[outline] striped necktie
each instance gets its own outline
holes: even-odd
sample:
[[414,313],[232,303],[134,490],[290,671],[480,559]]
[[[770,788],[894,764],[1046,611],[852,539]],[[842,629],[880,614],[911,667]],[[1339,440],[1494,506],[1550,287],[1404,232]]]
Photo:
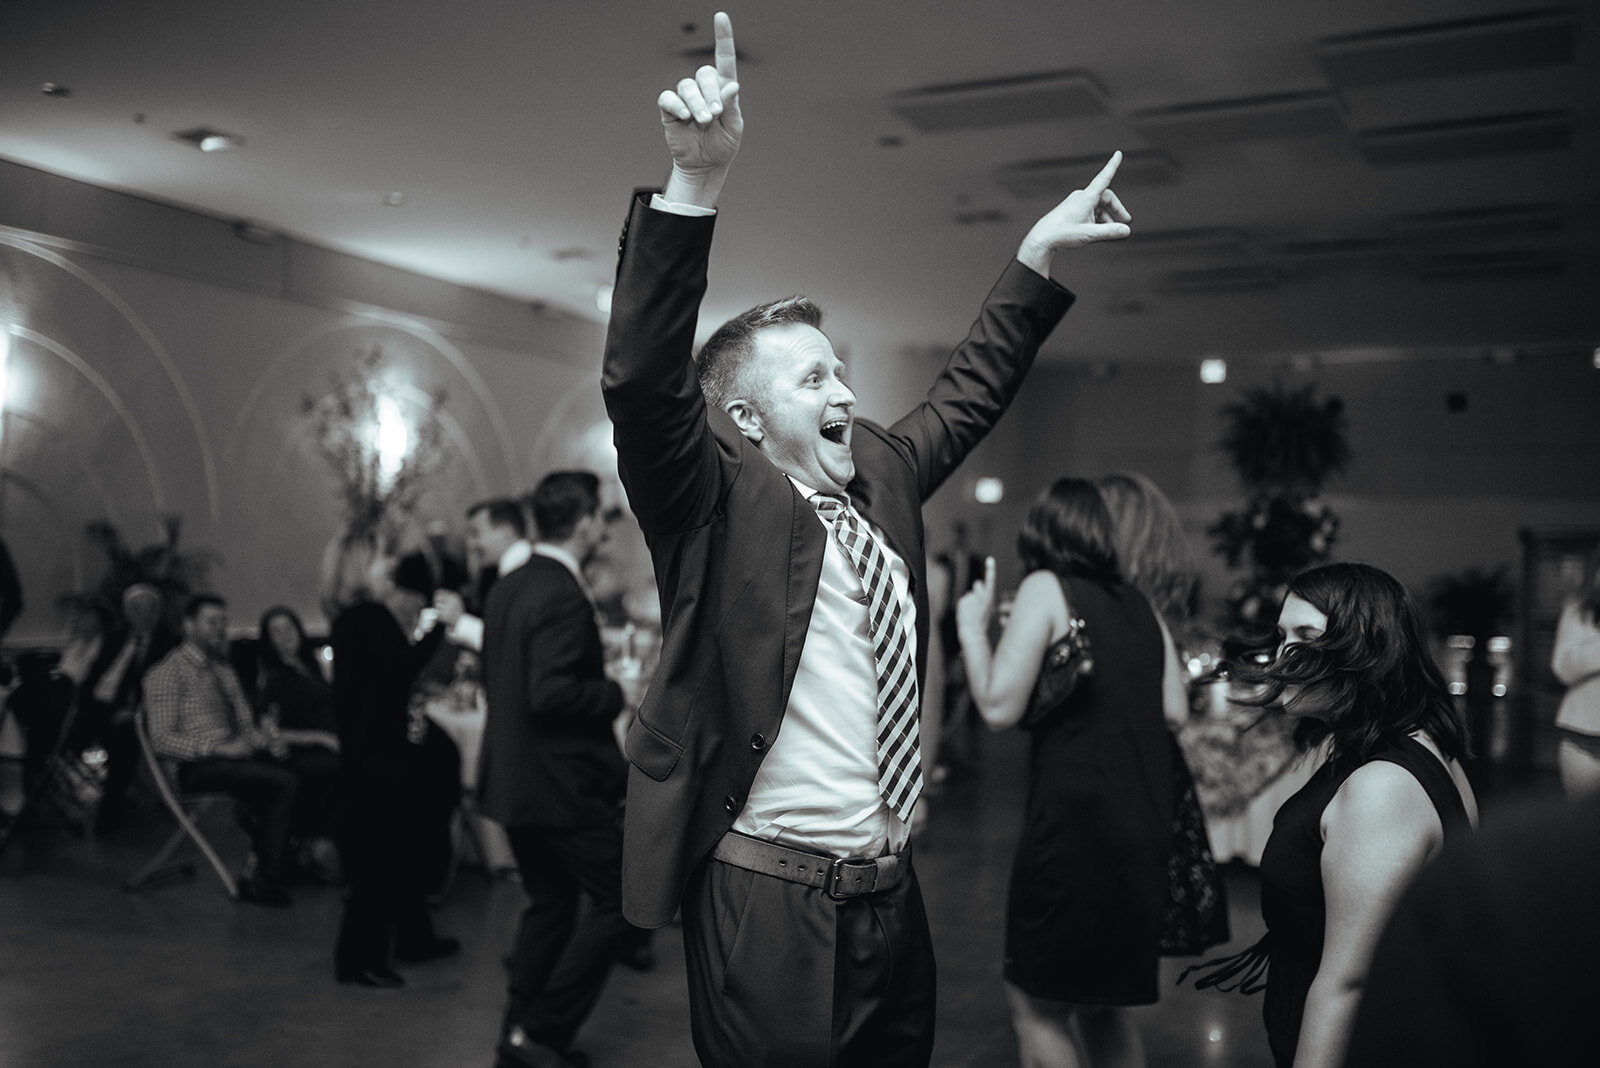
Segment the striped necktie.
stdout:
[[844,497],[816,493],[811,499],[820,517],[827,523],[861,580],[868,599],[870,637],[873,643],[878,700],[877,745],[880,794],[898,818],[908,822],[923,785],[920,757],[918,686],[915,673],[913,632],[902,615],[885,554]]

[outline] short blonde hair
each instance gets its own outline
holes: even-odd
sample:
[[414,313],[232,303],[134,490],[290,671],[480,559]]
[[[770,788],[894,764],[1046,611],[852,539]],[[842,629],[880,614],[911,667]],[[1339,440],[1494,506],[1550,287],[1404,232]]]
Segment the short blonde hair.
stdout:
[[324,613],[330,621],[341,612],[353,606],[373,599],[370,576],[374,564],[384,553],[384,548],[376,532],[347,532],[331,544],[324,556],[322,571],[322,600]]

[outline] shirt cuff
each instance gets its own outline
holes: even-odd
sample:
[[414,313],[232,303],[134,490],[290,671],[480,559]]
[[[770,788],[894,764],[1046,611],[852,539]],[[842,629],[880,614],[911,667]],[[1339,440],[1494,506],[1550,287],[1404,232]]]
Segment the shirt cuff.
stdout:
[[481,618],[464,613],[452,627],[449,636],[451,641],[475,651],[481,651],[483,642],[484,623]]
[[717,210],[694,205],[668,201],[661,194],[656,193],[651,196],[650,208],[678,215],[694,217],[714,216]]

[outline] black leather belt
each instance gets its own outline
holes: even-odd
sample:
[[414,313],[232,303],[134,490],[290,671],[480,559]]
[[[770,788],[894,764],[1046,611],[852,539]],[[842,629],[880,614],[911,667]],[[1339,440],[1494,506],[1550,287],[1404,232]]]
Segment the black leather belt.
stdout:
[[715,859],[747,870],[822,889],[832,897],[842,899],[891,889],[901,882],[909,868],[910,845],[900,852],[871,859],[838,859],[802,851],[730,831],[719,841],[712,854]]

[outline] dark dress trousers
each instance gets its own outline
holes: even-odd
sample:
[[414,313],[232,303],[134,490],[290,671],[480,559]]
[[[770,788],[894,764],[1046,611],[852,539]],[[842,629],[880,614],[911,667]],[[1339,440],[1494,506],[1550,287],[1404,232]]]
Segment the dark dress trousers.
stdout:
[[[596,1000],[629,927],[621,913],[621,806],[625,785],[624,765],[610,726],[624,704],[620,688],[604,676],[603,650],[591,603],[575,577],[559,561],[536,554],[524,564],[498,578],[490,592],[484,615],[483,668],[488,709],[478,779],[480,810],[505,827],[528,900],[510,959],[508,1025],[517,1024],[536,1042],[564,1050]],[[589,896],[591,907],[578,916],[581,895]]]
[[[626,740],[629,769],[623,881],[625,911],[633,923],[654,928],[670,921],[689,881],[743,807],[758,768],[779,731],[812,615],[828,532],[788,478],[740,433],[728,415],[705,404],[690,357],[716,217],[685,217],[653,210],[646,195],[636,198],[623,239],[603,370],[603,394],[614,425],[621,477],[649,545],[662,604],[664,635],[659,668]],[[925,666],[928,618],[921,505],[987,433],[1012,400],[1042,341],[1071,304],[1072,295],[1013,260],[998,281],[965,341],[957,348],[922,403],[888,429],[859,419],[851,437],[857,475],[847,489],[857,510],[879,529],[910,569],[915,607],[919,682]],[[775,965],[767,985],[795,990],[796,984]],[[709,997],[691,998],[692,1012],[704,1015]],[[685,900],[686,940],[693,911]],[[850,1007],[835,1006],[835,1020]]]

